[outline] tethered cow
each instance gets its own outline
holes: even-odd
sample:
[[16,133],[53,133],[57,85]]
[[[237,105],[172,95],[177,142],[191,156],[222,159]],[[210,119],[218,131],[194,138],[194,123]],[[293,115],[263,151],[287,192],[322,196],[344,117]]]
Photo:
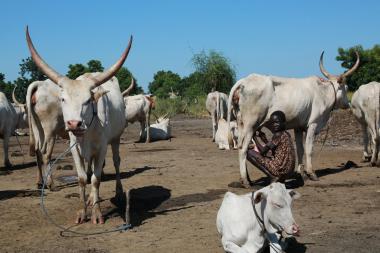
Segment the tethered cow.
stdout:
[[26,109],[24,104],[19,103],[15,97],[14,92],[16,87],[15,87],[12,94],[13,101],[15,104],[14,106],[10,103],[3,92],[0,92],[0,136],[3,140],[4,160],[4,166],[8,168],[13,167],[9,160],[8,150],[9,148],[9,142],[10,138],[17,128],[28,128],[27,118],[27,114]]
[[303,133],[306,132],[306,138],[305,142],[306,152],[306,172],[308,177],[312,180],[318,180],[317,176],[314,172],[312,168],[311,158],[314,138],[326,124],[333,109],[340,108],[345,109],[349,108],[349,104],[347,96],[347,88],[345,84],[345,78],[353,73],[359,67],[359,55],[356,51],[357,59],[353,67],[346,72],[338,76],[329,74],[325,69],[323,65],[323,52],[321,53],[319,66],[322,73],[329,80],[325,81],[316,76],[304,78],[289,78],[252,74],[245,78],[239,80],[232,88],[229,95],[228,110],[227,114],[229,118],[233,106],[235,110],[238,110],[238,125],[239,133],[238,144],[241,181],[244,186],[250,186],[250,182],[246,167],[246,157],[248,146],[253,134],[262,124],[268,120],[271,113],[278,110],[283,111],[286,116],[286,125],[287,129],[294,129],[297,149],[297,153],[299,164],[296,172],[303,173],[303,157],[304,153],[303,140]]
[[228,119],[227,118],[227,110],[228,96],[225,94],[221,92],[215,91],[208,93],[206,100],[206,108],[210,115],[212,120],[212,129],[213,127],[212,141],[215,141],[215,135],[218,128],[218,122],[220,118]]
[[70,79],[58,73],[54,69],[47,65],[39,55],[33,45],[27,27],[26,32],[27,43],[33,60],[43,73],[56,85],[60,87],[59,95],[61,103],[65,127],[67,131],[69,131],[71,150],[77,171],[80,190],[80,200],[82,205],[77,214],[76,223],[83,223],[86,219],[86,196],[85,191],[87,178],[87,174],[84,166],[86,162],[92,166],[93,172],[91,179],[91,190],[89,201],[92,207],[91,221],[95,224],[104,222],[99,203],[99,189],[102,169],[106,154],[107,148],[107,144],[111,144],[113,156],[113,160],[116,173],[116,196],[120,198],[123,191],[119,172],[120,160],[119,151],[120,137],[126,125],[125,112],[125,107],[118,82],[114,76],[122,66],[128,55],[132,44],[132,36],[128,45],[121,57],[111,68],[101,73],[91,73],[85,74],[75,80]]
[[[358,90],[353,94],[351,101],[351,107],[353,114],[361,126],[363,134],[363,143],[364,147],[363,152],[363,160],[366,161],[370,160],[372,166],[375,166],[377,162],[380,142],[380,136],[379,131],[380,125],[380,107],[379,97],[380,95],[380,82],[371,82],[360,86]],[[371,154],[369,143],[369,136],[371,141],[373,149]]]

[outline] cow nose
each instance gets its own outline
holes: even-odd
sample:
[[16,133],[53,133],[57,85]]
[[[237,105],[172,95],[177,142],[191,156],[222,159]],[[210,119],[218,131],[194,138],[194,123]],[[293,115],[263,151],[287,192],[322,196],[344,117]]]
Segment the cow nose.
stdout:
[[67,125],[69,129],[70,130],[74,130],[80,127],[82,123],[81,121],[75,120],[69,120],[68,122],[67,120]]
[[292,228],[292,233],[295,235],[299,235],[300,231],[300,227],[295,223],[293,223],[292,227],[291,230]]

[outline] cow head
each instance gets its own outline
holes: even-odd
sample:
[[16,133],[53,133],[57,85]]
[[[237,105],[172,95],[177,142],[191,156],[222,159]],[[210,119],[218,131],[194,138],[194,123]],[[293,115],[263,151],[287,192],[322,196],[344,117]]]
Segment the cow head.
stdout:
[[347,91],[346,78],[350,75],[359,67],[360,59],[359,55],[357,51],[355,51],[357,57],[356,62],[353,67],[344,73],[340,75],[333,75],[327,72],[323,65],[323,58],[324,52],[321,53],[319,65],[321,73],[332,82],[336,91],[336,99],[335,108],[348,109],[349,107],[349,101],[347,95]]
[[120,58],[111,68],[95,76],[91,75],[85,75],[75,81],[58,73],[47,64],[43,60],[35,49],[29,34],[27,26],[26,31],[26,37],[29,49],[33,60],[42,72],[52,81],[61,88],[60,97],[66,130],[70,131],[77,136],[83,135],[89,125],[92,121],[95,111],[96,104],[100,97],[107,93],[107,91],[100,89],[93,90],[97,87],[111,79],[121,67],[126,59],[130,50],[132,42],[132,36],[130,39],[129,44]]
[[[286,189],[284,184],[278,183],[272,183],[272,184],[254,193],[254,203],[256,204],[260,202],[263,202],[261,206],[264,210],[264,221],[265,227],[269,233],[274,233],[278,231],[283,231],[290,235],[299,235],[299,226],[296,224],[292,214],[291,208],[292,200],[299,198],[300,194],[295,191]],[[258,213],[262,210],[257,209]]]
[[27,112],[27,108],[26,104],[20,103],[17,99],[15,95],[15,91],[17,87],[17,85],[15,85],[15,86],[12,93],[12,99],[14,104],[14,108],[18,117],[18,121],[17,128],[28,128],[28,121]]

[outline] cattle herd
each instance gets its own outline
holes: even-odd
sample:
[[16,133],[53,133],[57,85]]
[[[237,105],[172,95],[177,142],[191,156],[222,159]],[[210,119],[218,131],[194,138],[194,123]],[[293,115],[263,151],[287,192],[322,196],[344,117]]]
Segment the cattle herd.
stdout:
[[[119,154],[120,138],[128,123],[140,122],[141,126],[139,141],[144,142],[171,139],[170,119],[165,116],[157,117],[155,124],[150,125],[150,118],[156,102],[153,95],[129,95],[134,86],[134,78],[128,90],[121,92],[118,81],[115,75],[126,59],[132,46],[132,38],[118,61],[105,72],[87,73],[73,80],[57,72],[45,62],[34,47],[27,27],[26,40],[33,60],[38,67],[49,79],[31,83],[27,89],[26,104],[19,103],[13,93],[13,103],[8,102],[4,94],[0,91],[0,136],[3,140],[4,158],[4,167],[12,167],[8,155],[9,139],[17,129],[29,128],[29,154],[36,157],[38,169],[37,174],[37,187],[46,186],[51,189],[54,183],[48,171],[55,142],[58,137],[68,140],[77,173],[80,192],[80,207],[76,214],[75,223],[82,223],[86,221],[87,207],[91,207],[91,220],[93,224],[105,223],[99,204],[99,190],[108,144],[111,144],[113,164],[116,174],[116,198],[121,199],[123,192],[120,175],[120,158]],[[212,118],[212,140],[217,144],[219,149],[238,149],[240,169],[240,181],[243,186],[249,188],[251,184],[246,168],[246,155],[254,133],[267,122],[271,113],[280,109],[286,114],[286,129],[294,129],[298,163],[296,170],[304,179],[319,180],[313,169],[311,160],[314,138],[326,125],[333,110],[351,108],[354,116],[362,126],[364,147],[363,158],[369,160],[373,166],[377,164],[379,147],[380,101],[380,83],[372,82],[361,86],[353,95],[350,104],[347,94],[346,77],[352,74],[359,66],[359,53],[356,62],[347,72],[337,76],[326,72],[321,54],[319,68],[326,79],[313,76],[305,78],[289,78],[252,74],[237,81],[228,95],[214,90],[207,95],[206,108]],[[300,196],[296,191],[287,189],[283,183],[273,183],[257,191],[244,195],[237,195],[230,192],[226,193],[216,217],[216,224],[225,252],[258,252],[269,243],[270,252],[281,252],[287,246],[281,238],[281,232],[290,236],[298,235],[300,229],[292,217],[291,202]],[[92,189],[86,199],[86,185],[89,181]],[[305,166],[303,160],[305,154]]]

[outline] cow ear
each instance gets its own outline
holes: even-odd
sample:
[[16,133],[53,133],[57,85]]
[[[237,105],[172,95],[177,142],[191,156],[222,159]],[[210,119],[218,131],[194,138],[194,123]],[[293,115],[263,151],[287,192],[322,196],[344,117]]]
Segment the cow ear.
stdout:
[[301,194],[296,191],[292,190],[288,190],[288,192],[292,199],[297,199],[301,197]]
[[99,102],[98,101],[101,97],[109,92],[108,90],[100,90],[102,91],[97,90],[96,92],[92,93],[92,97],[95,102]]
[[254,203],[256,204],[258,203],[267,197],[266,193],[262,191],[259,191],[255,193],[254,198]]

